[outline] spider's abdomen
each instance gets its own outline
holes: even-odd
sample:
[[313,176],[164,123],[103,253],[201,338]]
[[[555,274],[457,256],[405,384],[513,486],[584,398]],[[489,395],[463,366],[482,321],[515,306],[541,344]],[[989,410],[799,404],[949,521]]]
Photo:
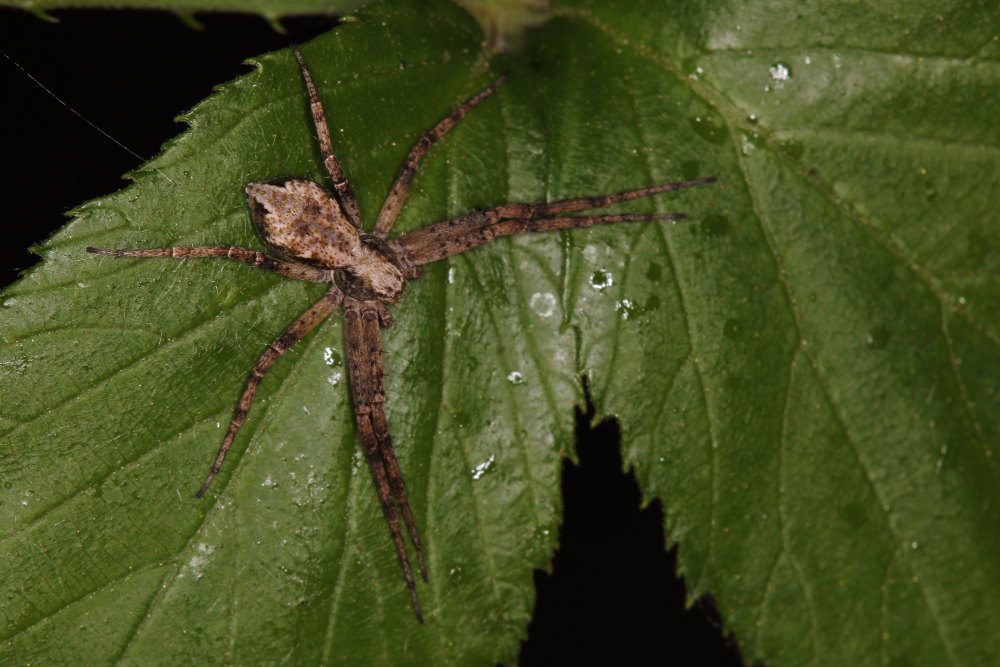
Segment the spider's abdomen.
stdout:
[[271,252],[285,260],[300,262],[323,269],[332,269],[345,266],[353,262],[352,257],[360,242],[359,232],[346,217],[334,195],[318,184],[304,179],[281,178],[263,182],[248,184],[245,189],[254,224],[261,239]]

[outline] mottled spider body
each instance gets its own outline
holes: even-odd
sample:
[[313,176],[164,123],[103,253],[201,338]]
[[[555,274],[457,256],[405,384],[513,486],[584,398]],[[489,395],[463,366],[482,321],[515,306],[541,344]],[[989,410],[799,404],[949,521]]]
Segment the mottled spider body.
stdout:
[[395,305],[405,289],[406,281],[395,254],[384,240],[364,234],[348,220],[335,196],[319,184],[305,179],[280,178],[246,185],[245,190],[253,221],[259,237],[272,254],[286,261],[333,271],[333,281],[346,297],[360,301],[383,301]]
[[325,115],[309,71],[298,49],[293,48],[306,86],[324,164],[333,184],[332,191],[306,179],[288,177],[247,184],[245,191],[253,223],[268,253],[228,245],[129,250],[87,248],[89,252],[120,257],[225,258],[237,260],[298,280],[331,284],[327,292],[270,344],[252,368],[210,472],[196,495],[202,496],[220,470],[230,447],[245,421],[260,382],[277,359],[339,307],[343,307],[346,354],[352,400],[358,432],[418,620],[424,619],[400,523],[404,524],[415,551],[418,571],[426,582],[428,577],[424,551],[395,452],[384,410],[385,398],[380,330],[393,322],[385,304],[397,304],[409,281],[422,275],[421,266],[465,251],[502,236],[622,222],[640,222],[684,218],[681,213],[565,215],[659,193],[715,182],[712,177],[654,186],[626,192],[541,203],[509,203],[430,225],[391,240],[387,238],[403,207],[419,163],[430,147],[477,105],[495,93],[506,78],[500,75],[492,84],[453,110],[414,144],[399,171],[370,234],[363,233],[358,203],[332,148]]

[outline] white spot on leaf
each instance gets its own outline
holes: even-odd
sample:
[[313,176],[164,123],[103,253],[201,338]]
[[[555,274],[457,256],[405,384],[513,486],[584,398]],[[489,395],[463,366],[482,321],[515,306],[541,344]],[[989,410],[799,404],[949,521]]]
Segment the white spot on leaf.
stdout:
[[529,304],[533,311],[541,317],[546,318],[551,316],[555,313],[557,302],[553,294],[549,293],[535,293],[531,296]]
[[204,574],[204,569],[210,559],[209,557],[214,553],[214,548],[204,543],[199,543],[196,548],[196,552],[191,558],[188,563],[189,568],[196,579],[200,579]]
[[592,288],[598,291],[603,291],[614,284],[613,274],[610,272],[602,269],[593,273],[590,277],[589,281]]
[[491,455],[487,460],[479,464],[471,471],[472,473],[473,480],[478,480],[484,475],[495,460],[495,456]]

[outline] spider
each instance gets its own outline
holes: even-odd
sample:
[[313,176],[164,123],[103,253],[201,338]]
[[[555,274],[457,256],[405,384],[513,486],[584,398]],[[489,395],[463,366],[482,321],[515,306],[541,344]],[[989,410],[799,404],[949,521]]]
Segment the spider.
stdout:
[[386,198],[371,233],[364,233],[357,200],[332,147],[325,114],[304,58],[297,47],[292,47],[304,82],[324,164],[333,185],[332,191],[312,181],[291,176],[246,184],[245,193],[254,227],[268,253],[227,245],[114,250],[88,247],[87,252],[118,257],[223,258],[238,260],[296,280],[330,284],[329,290],[271,343],[252,368],[210,472],[195,495],[201,498],[218,474],[232,444],[245,421],[261,381],[276,360],[338,308],[343,311],[350,388],[359,437],[394,545],[417,620],[424,621],[412,567],[400,526],[401,518],[412,543],[421,579],[428,581],[425,554],[392,442],[384,408],[383,364],[380,329],[393,325],[387,305],[396,305],[410,281],[422,276],[421,266],[465,251],[503,236],[622,222],[638,222],[685,218],[682,213],[566,216],[566,214],[716,181],[714,177],[664,184],[626,192],[541,203],[509,203],[439,222],[390,240],[388,236],[405,203],[420,160],[434,144],[480,103],[495,94],[506,78],[506,73],[449,113],[417,141],[405,159]]

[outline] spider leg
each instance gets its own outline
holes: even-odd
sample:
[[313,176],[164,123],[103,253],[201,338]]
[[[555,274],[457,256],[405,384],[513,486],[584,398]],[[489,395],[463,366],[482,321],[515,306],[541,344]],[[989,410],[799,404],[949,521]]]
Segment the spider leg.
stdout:
[[276,338],[259,358],[248,376],[245,387],[231,418],[229,428],[209,474],[197,492],[195,497],[202,497],[220,470],[232,443],[244,423],[259,385],[276,359],[283,354],[318,325],[342,302],[343,296],[337,287],[332,286],[329,290]]
[[389,527],[417,619],[422,623],[423,615],[412,570],[403,539],[397,507],[401,512],[415,549],[422,578],[426,581],[427,575],[422,546],[414,518],[407,497],[403,477],[396,458],[383,408],[384,400],[383,369],[380,334],[380,319],[377,303],[348,300],[345,305],[345,333],[351,391],[362,447],[366,455],[385,518]]
[[384,411],[381,404],[377,404],[370,414],[371,420],[374,432],[379,442],[389,480],[392,486],[394,496],[401,509],[407,529],[415,549],[419,568],[422,579],[427,583],[428,575],[422,545],[413,514],[409,504],[403,476],[396,457]]
[[400,169],[380,212],[372,234],[378,237],[386,238],[394,225],[408,196],[411,183],[414,177],[420,160],[433,144],[465,117],[469,111],[495,92],[508,76],[504,74],[496,79],[486,88],[459,106],[432,128],[415,143]]
[[310,107],[319,142],[324,164],[329,174],[342,208],[349,219],[357,229],[361,229],[361,220],[358,202],[338,160],[333,150],[324,110],[320,101],[310,73],[303,57],[297,46],[292,45],[292,49],[299,64],[310,98]]
[[530,232],[541,232],[594,226],[599,224],[684,219],[685,215],[681,213],[665,213],[661,214],[630,214],[522,219],[507,219],[477,227],[468,227],[464,229],[443,229],[433,234],[418,234],[438,226],[427,227],[389,242],[405,270],[452,256],[486,243],[498,237]]
[[682,219],[686,215],[679,213],[546,217],[607,206],[617,203],[669,191],[715,182],[715,176],[700,179],[671,183],[621,193],[563,200],[546,203],[511,203],[483,211],[476,211],[422,228],[391,241],[390,245],[400,258],[405,270],[459,253],[487,242],[496,237],[528,232],[558,230],[606,223]]
[[284,261],[250,249],[226,245],[218,246],[181,246],[155,249],[133,250],[115,250],[87,247],[87,252],[118,257],[157,258],[165,257],[178,259],[222,257],[241,261],[293,279],[312,282],[329,282],[331,272]]

